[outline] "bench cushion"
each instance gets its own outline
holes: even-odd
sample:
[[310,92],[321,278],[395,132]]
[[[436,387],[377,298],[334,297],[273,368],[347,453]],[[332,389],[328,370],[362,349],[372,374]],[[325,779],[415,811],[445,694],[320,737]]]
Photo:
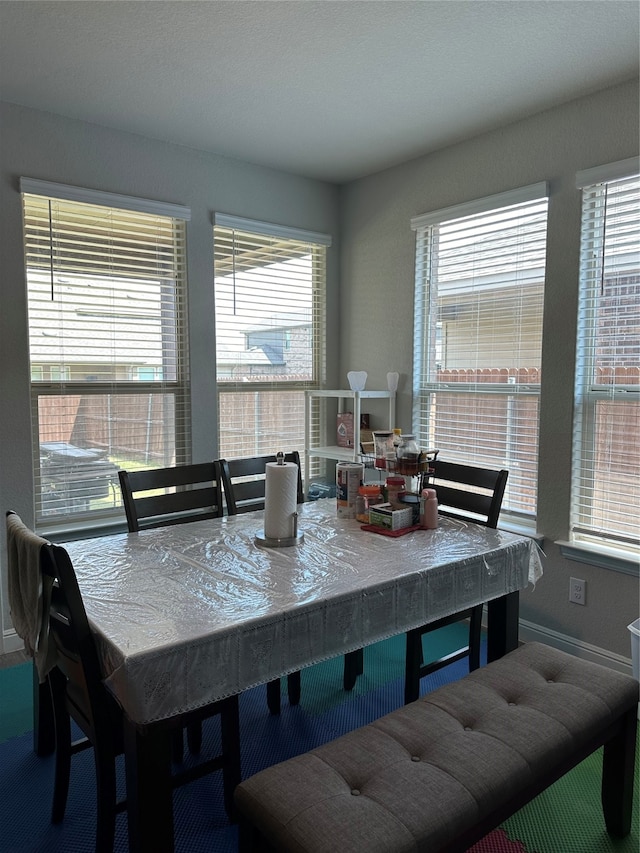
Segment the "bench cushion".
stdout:
[[254,775],[236,788],[236,803],[241,814],[278,850],[320,853],[361,850],[370,853],[438,850],[485,817],[520,790],[524,790],[638,703],[638,684],[631,678],[541,644],[527,643],[503,658],[331,742]]

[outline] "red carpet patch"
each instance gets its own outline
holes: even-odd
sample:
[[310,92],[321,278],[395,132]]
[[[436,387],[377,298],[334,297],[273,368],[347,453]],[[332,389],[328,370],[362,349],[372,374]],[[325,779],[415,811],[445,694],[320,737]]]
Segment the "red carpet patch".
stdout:
[[490,833],[472,847],[468,849],[467,853],[527,853],[526,849],[520,841],[511,841],[502,829],[496,829]]

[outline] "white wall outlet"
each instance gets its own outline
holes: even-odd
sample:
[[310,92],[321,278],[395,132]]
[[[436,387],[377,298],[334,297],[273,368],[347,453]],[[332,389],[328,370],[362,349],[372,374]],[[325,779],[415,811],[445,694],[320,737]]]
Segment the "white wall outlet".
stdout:
[[586,581],[575,578],[570,578],[570,587],[569,600],[570,602],[582,605],[586,605]]

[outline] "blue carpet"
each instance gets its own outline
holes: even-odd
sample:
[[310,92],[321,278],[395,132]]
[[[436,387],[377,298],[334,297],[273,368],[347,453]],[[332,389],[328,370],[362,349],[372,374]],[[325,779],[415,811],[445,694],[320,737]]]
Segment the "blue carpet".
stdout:
[[[285,686],[281,714],[273,717],[267,711],[265,686],[246,691],[240,698],[240,714],[243,779],[267,766],[313,748],[400,706],[403,700],[404,637],[397,637],[366,648],[364,673],[351,693],[342,691],[342,657],[302,671],[302,698],[299,707],[288,706]],[[91,750],[73,757],[69,799],[63,824],[52,826],[50,816],[54,762],[53,757],[38,758],[34,753],[32,731],[25,729],[27,719],[30,728],[30,664],[0,672],[0,736],[10,734],[0,745],[0,852],[9,853],[89,853],[93,850],[95,829],[95,779]],[[237,829],[229,824],[222,805],[221,773],[214,773],[174,792],[176,853],[234,853],[237,849]],[[421,692],[427,692],[448,681],[461,677],[469,669],[464,661],[422,680]],[[217,748],[220,728],[216,719],[204,724],[202,755]],[[126,815],[117,818],[115,853],[128,852]],[[458,626],[435,642],[450,642]],[[120,759],[120,782],[124,796],[124,768]],[[431,652],[433,648],[435,634],[430,637]],[[12,694],[8,692],[10,678]]]

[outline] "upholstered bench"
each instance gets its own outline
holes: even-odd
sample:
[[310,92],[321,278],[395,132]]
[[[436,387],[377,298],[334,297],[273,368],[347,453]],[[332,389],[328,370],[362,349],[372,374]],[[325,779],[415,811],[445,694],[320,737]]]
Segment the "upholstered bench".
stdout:
[[397,710],[316,749],[266,769],[245,780],[236,788],[235,799],[240,818],[240,851],[270,850],[312,853],[398,853],[402,851],[464,851],[604,743],[602,801],[606,827],[611,834],[623,837],[630,832],[637,719],[638,683],[630,677],[540,644],[528,643],[500,659]]

